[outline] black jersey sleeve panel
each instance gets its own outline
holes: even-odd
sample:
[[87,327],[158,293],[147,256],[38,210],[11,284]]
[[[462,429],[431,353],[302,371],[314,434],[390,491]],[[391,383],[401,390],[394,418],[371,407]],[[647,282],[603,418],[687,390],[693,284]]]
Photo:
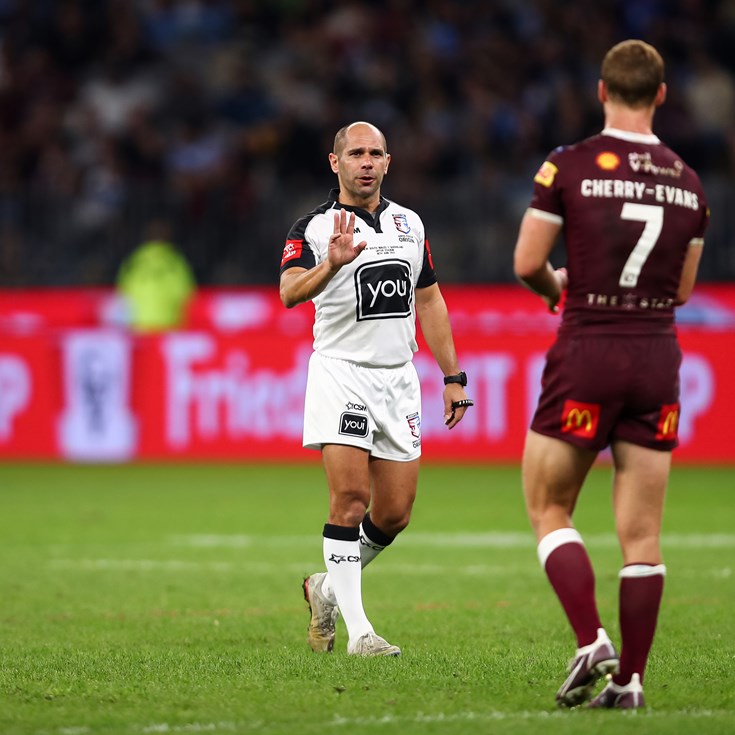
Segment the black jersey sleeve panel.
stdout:
[[423,262],[422,267],[417,283],[417,288],[425,288],[437,283],[437,278],[434,269],[428,238],[425,241]]
[[283,255],[280,267],[280,274],[293,267],[300,267],[308,270],[316,266],[316,259],[314,253],[311,248],[305,240],[298,240],[288,239],[284,248]]
[[306,228],[318,211],[315,211],[299,219],[291,228],[287,236],[286,242],[283,250],[280,268],[280,274],[292,267],[299,267],[307,269],[315,267],[317,263],[314,252],[308,243],[305,236]]

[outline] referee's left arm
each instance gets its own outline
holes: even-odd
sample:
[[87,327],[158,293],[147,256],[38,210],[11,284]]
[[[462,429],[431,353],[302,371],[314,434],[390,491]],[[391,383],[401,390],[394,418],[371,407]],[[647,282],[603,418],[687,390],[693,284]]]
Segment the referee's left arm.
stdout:
[[[438,285],[435,283],[430,286],[416,289],[416,309],[424,339],[445,376],[457,376],[460,372],[447,307]],[[454,428],[464,415],[467,407],[473,403],[468,400],[463,385],[457,382],[446,383],[443,394],[444,408],[444,422],[448,429]]]
[[423,335],[426,342],[444,375],[452,375],[459,373],[459,367],[453,339],[447,306],[437,283],[430,286],[416,289],[416,311]]

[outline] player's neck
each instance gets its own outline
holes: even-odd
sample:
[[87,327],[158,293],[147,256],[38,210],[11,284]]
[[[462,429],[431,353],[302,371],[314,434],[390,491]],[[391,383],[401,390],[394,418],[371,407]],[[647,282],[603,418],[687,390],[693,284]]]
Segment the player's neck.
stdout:
[[605,110],[605,127],[618,129],[623,131],[647,135],[652,135],[653,131],[652,127],[653,117],[652,111],[648,109],[632,109],[627,107],[619,106],[606,105]]

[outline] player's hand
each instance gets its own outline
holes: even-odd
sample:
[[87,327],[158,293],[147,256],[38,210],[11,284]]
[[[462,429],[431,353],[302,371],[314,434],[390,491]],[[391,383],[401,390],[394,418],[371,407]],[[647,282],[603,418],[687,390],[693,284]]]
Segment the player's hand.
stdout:
[[468,398],[462,386],[457,383],[451,383],[445,386],[443,397],[444,401],[444,423],[450,430],[456,426],[462,419],[467,409],[475,404]]
[[331,268],[336,271],[343,266],[355,260],[367,245],[366,240],[354,245],[354,236],[355,213],[351,213],[348,219],[345,209],[340,209],[339,213],[334,213],[334,228],[333,233],[330,237],[328,247],[328,261]]
[[559,289],[558,294],[554,297],[544,297],[544,300],[547,304],[549,311],[555,314],[559,312],[558,304],[561,298],[563,291],[568,287],[568,274],[566,268],[562,267],[554,271],[554,275],[556,278],[559,285]]

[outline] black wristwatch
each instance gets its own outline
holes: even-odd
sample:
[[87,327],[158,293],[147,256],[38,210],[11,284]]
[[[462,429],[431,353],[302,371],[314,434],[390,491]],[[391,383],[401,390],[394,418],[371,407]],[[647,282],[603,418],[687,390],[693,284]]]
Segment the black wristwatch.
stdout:
[[451,383],[457,383],[464,387],[467,386],[467,377],[465,372],[461,371],[455,375],[444,376],[444,384],[447,385]]

